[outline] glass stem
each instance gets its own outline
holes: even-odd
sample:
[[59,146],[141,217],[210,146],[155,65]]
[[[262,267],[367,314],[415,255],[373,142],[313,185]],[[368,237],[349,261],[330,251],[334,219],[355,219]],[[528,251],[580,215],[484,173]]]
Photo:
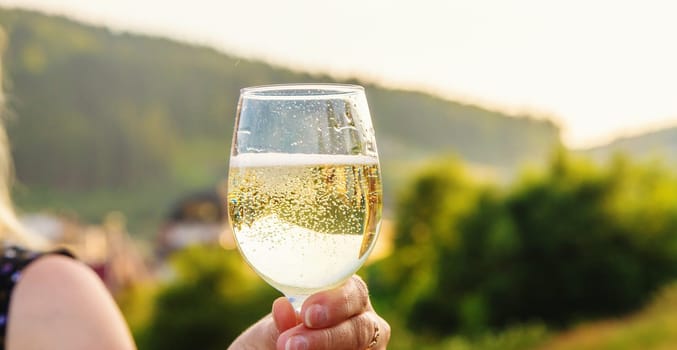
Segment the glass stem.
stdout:
[[310,295],[288,295],[287,298],[292,305],[297,314],[300,314],[302,306],[304,302],[309,296]]

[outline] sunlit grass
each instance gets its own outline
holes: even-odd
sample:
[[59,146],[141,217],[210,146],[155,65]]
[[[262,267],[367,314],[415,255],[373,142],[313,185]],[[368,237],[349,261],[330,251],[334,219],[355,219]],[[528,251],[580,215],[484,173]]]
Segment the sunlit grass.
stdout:
[[677,349],[677,282],[663,289],[646,308],[636,313],[620,319],[594,322],[583,324],[558,335],[538,349],[547,350],[615,350],[645,349],[652,350]]

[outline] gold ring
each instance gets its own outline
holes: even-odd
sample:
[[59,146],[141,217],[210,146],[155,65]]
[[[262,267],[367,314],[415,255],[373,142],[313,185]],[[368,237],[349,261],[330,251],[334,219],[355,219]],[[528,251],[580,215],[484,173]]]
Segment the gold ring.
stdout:
[[372,338],[367,348],[367,350],[369,350],[373,348],[378,342],[378,341],[380,334],[380,330],[377,322],[374,322],[374,333]]

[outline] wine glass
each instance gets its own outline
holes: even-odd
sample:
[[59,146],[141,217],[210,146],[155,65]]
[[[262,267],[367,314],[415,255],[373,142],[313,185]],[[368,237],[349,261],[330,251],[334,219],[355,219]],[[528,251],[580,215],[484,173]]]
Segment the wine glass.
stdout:
[[266,281],[285,295],[298,312],[308,295],[339,285],[359,269],[373,248],[380,228],[382,205],[382,186],[375,138],[364,89],[355,85],[331,84],[293,84],[242,88],[238,105],[230,161],[227,203],[230,224],[240,252],[250,266]]

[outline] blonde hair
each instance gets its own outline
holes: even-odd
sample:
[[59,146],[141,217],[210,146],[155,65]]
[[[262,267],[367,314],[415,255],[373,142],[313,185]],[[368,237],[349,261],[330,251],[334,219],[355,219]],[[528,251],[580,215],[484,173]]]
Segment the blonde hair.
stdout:
[[34,248],[42,246],[43,242],[36,236],[28,232],[23,226],[17,217],[11,198],[11,194],[10,190],[13,179],[13,168],[8,137],[4,124],[6,115],[4,105],[5,100],[3,90],[2,57],[5,45],[5,36],[4,31],[0,27],[0,246],[7,244],[18,244]]

